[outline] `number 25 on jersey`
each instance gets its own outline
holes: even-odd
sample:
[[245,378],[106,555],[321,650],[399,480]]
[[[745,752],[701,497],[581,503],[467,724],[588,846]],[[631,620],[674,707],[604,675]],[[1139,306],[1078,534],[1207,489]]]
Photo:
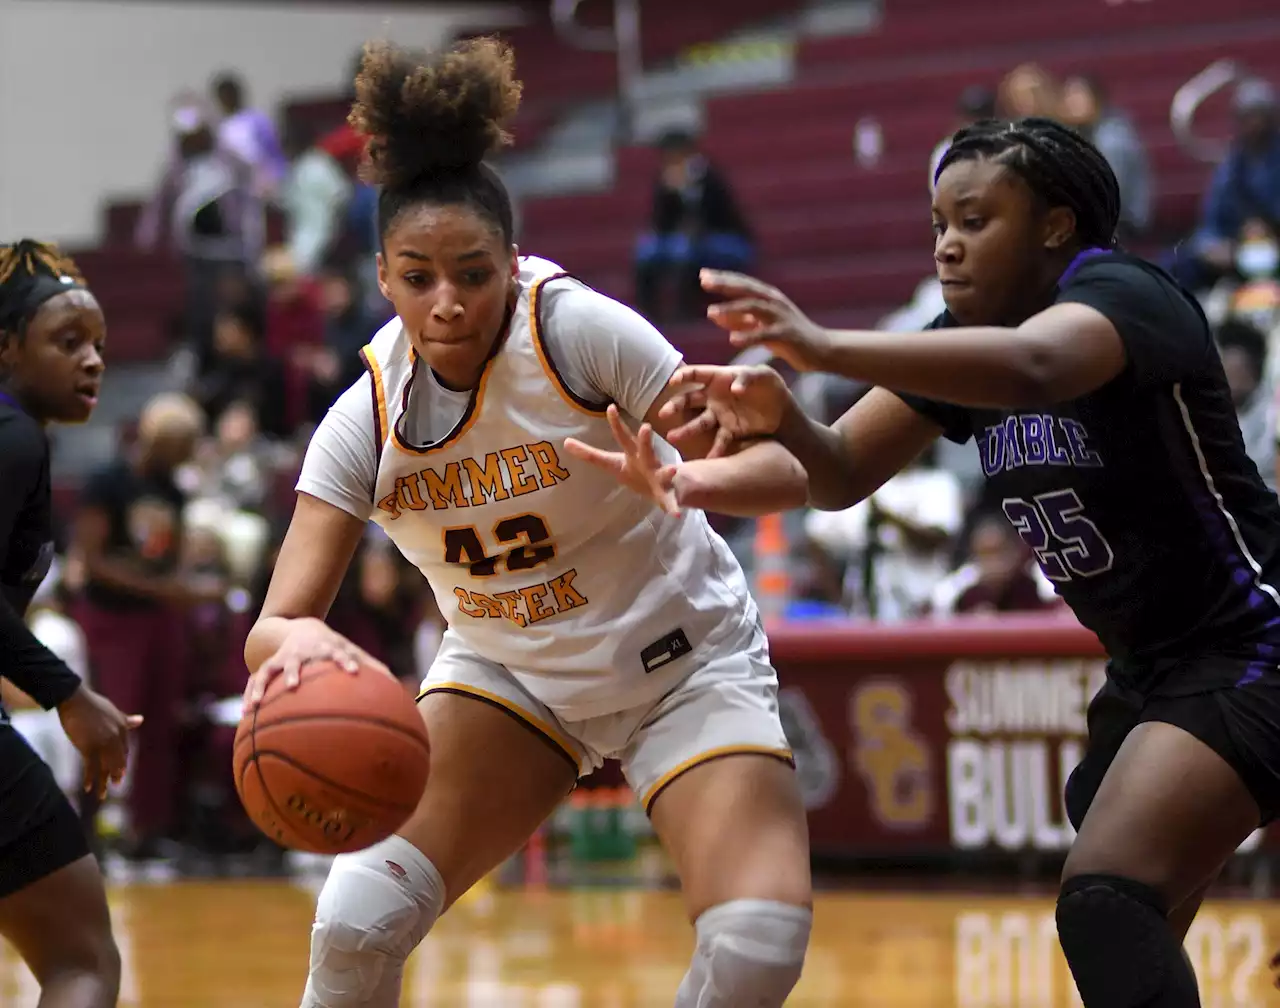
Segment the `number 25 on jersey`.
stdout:
[[1083,515],[1084,507],[1074,489],[1065,489],[1038,495],[1029,500],[1021,498],[1006,498],[1002,503],[1003,511],[1027,546],[1032,550],[1047,579],[1059,583],[1096,576],[1110,570],[1114,563],[1114,553],[1096,525]]

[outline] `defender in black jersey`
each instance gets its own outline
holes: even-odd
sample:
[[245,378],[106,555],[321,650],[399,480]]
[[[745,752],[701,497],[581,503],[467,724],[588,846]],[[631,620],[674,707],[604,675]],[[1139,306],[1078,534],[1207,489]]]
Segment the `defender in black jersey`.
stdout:
[[925,333],[828,332],[814,325],[781,292],[748,277],[710,273],[703,286],[732,299],[709,310],[737,346],[763,345],[801,369],[826,370],[878,385],[830,429],[804,418],[776,373],[767,368],[687,368],[688,394],[666,408],[696,414],[672,439],[715,429],[722,454],[745,437],[774,436],[806,465],[813,505],[840,510],[867,496],[943,433],[960,442],[976,437],[983,466],[1009,518],[1080,621],[1097,633],[1111,656],[1107,685],[1090,707],[1088,753],[1068,784],[1068,811],[1079,832],[1065,865],[1057,915],[1060,940],[1086,1007],[1198,1005],[1195,980],[1179,946],[1205,888],[1248,833],[1280,812],[1280,506],[1246,455],[1217,351],[1197,303],[1160,270],[1114,247],[1120,197],[1113,173],[1094,146],[1056,122],[1033,120],[979,124],[957,133],[939,168],[934,206],[935,260],[949,310]]
[[[106,330],[102,312],[73,263],[48,245],[26,241],[0,248],[0,674],[47,709],[57,709],[66,732],[85,760],[85,789],[104,793],[108,781],[122,778],[126,765],[129,729],[139,724],[87,686],[33,636],[22,618],[32,596],[48,572],[53,553],[47,422],[85,422],[94,407],[103,369],[102,346]],[[0,934],[21,954],[41,985],[41,1005],[53,1008],[110,1008],[117,1003],[120,972],[102,878],[77,814],[59,788],[52,773],[8,721],[0,707]]]

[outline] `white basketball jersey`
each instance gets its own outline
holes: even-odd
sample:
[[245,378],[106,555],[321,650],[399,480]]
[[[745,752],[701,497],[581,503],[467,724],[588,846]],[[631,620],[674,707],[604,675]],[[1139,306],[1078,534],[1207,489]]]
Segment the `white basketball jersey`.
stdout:
[[696,667],[700,651],[745,637],[757,617],[741,567],[699,510],[673,518],[618,484],[611,476],[567,454],[562,444],[568,436],[611,451],[616,446],[602,406],[584,402],[560,380],[538,325],[538,300],[544,285],[567,276],[549,261],[521,259],[520,292],[506,339],[486,365],[464,415],[449,434],[430,444],[412,445],[403,422],[411,398],[435,391],[427,364],[419,359],[397,319],[382,329],[363,353],[373,384],[381,451],[372,517],[428,580],[453,633],[483,658],[506,666],[534,696],[570,720],[624,709],[664,694]]

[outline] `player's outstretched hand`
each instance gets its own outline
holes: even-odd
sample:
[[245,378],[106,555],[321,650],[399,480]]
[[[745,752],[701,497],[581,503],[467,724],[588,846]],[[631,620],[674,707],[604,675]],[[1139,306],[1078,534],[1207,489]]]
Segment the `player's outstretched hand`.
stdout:
[[704,269],[699,273],[703,290],[729,299],[708,307],[708,318],[730,333],[730,343],[739,348],[762,346],[800,371],[822,370],[832,342],[828,332],[808,318],[785,294],[760,280],[738,273]]
[[659,416],[669,420],[693,417],[666,433],[668,440],[678,448],[694,439],[714,435],[714,444],[705,457],[712,458],[733,454],[739,441],[771,436],[776,433],[791,403],[790,393],[782,376],[768,366],[723,366],[695,365],[679,368],[667,385],[674,393],[659,410]]
[[249,679],[244,696],[245,709],[252,709],[260,703],[270,682],[278,675],[283,674],[286,688],[295,689],[300,684],[302,667],[310,662],[331,661],[349,673],[355,674],[364,669],[388,675],[392,674],[387,666],[332,629],[321,620],[312,618],[298,618],[290,621],[289,628],[277,651],[258,668]]
[[650,498],[669,514],[679,515],[679,508],[674,483],[678,467],[674,464],[665,464],[658,458],[653,445],[653,431],[649,424],[642,424],[635,435],[626,427],[616,406],[610,404],[607,414],[609,423],[620,451],[605,451],[573,438],[565,438],[564,446],[570,454],[611,474],[622,484],[641,496]]
[[107,698],[83,685],[57,708],[64,731],[83,758],[85,791],[105,799],[109,783],[118,783],[123,779],[127,766],[129,747],[129,732],[142,724],[143,718],[137,715],[125,715]]

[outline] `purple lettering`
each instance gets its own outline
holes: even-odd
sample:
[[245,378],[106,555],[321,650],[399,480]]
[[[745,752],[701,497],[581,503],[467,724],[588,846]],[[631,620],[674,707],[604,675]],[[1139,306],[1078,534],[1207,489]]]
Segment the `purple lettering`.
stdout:
[[1045,465],[1048,455],[1048,439],[1043,419],[1038,415],[1021,415],[1020,422],[1027,465]]
[[1071,463],[1070,455],[1066,446],[1062,443],[1060,431],[1054,424],[1054,417],[1050,414],[1041,414],[1047,436],[1049,447],[1047,460],[1050,465],[1067,466]]
[[1005,470],[1011,470],[1023,466],[1025,462],[1022,448],[1018,436],[1019,419],[1017,415],[1008,417],[1004,424],[1004,439],[1006,443],[1006,451]]
[[1103,463],[1098,454],[1089,448],[1087,443],[1088,433],[1085,427],[1074,419],[1059,417],[1058,421],[1066,437],[1073,464],[1078,467],[1100,467]]
[[1005,446],[1004,429],[1003,425],[986,426],[984,437],[978,438],[977,443],[985,476],[992,476],[1003,469],[1004,465]]

